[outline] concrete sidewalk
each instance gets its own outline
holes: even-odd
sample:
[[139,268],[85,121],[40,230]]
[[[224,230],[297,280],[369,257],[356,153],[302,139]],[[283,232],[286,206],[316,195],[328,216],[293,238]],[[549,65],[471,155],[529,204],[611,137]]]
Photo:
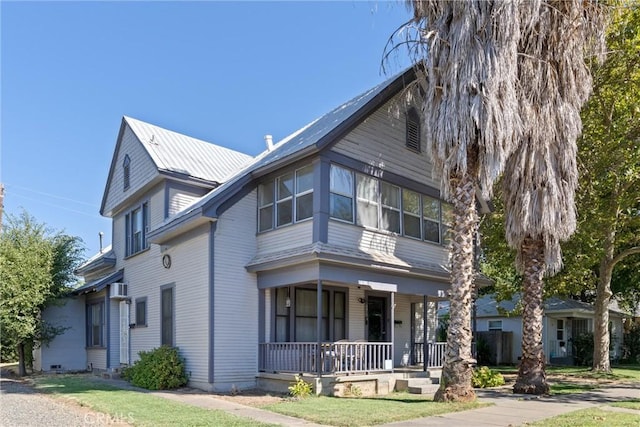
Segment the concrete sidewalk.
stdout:
[[[635,385],[604,388],[599,390],[563,396],[543,397],[512,394],[509,388],[486,390],[476,390],[479,401],[492,403],[495,405],[478,409],[392,423],[383,425],[398,427],[436,426],[461,427],[472,426],[476,427],[517,426],[586,408],[596,407],[615,402],[632,399],[640,399],[640,389]],[[640,427],[640,411],[628,410],[623,411],[637,414]]]
[[[640,399],[640,388],[635,385],[618,385],[587,392],[563,396],[543,397],[512,394],[510,388],[483,390],[476,390],[479,401],[493,403],[492,406],[471,410],[386,424],[385,427],[401,427],[434,426],[461,427],[472,426],[476,427],[517,426],[585,408],[597,407],[624,400]],[[228,401],[198,390],[186,391],[150,391],[137,388],[122,380],[105,380],[120,388],[134,389],[168,399],[208,409],[225,411],[229,413],[267,423],[289,426],[321,427],[321,425],[307,421]],[[605,409],[618,410],[637,414],[640,427],[640,411],[604,406]]]

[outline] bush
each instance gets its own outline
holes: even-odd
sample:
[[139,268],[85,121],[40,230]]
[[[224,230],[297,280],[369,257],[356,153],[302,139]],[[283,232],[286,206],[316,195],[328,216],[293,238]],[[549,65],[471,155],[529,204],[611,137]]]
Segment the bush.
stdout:
[[184,359],[180,356],[177,348],[167,346],[163,346],[149,351],[143,351],[139,352],[140,359],[131,366],[124,369],[121,374],[122,377],[136,386],[151,390],[157,390],[174,389],[182,386],[186,384],[188,380],[185,369]]
[[591,366],[593,361],[594,341],[593,333],[587,332],[574,337],[571,340],[574,352],[575,364],[579,366]]
[[623,357],[627,362],[634,363],[640,363],[640,324],[636,323],[624,334],[623,345],[623,349],[624,353]]
[[296,381],[290,386],[288,388],[291,396],[297,398],[305,398],[310,396],[312,392],[312,386],[297,375],[295,377]]
[[473,387],[479,388],[494,387],[504,385],[505,381],[503,375],[497,371],[493,371],[486,366],[481,367],[473,370],[472,383]]

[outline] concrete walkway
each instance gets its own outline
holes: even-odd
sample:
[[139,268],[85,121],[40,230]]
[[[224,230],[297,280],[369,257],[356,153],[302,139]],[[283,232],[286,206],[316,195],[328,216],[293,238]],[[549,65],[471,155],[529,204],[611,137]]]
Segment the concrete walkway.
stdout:
[[[543,397],[512,394],[510,388],[483,390],[476,390],[479,401],[494,404],[491,406],[472,410],[385,424],[385,427],[401,427],[434,426],[461,427],[472,426],[476,427],[517,426],[574,411],[594,407],[601,407],[606,410],[626,412],[637,414],[640,427],[640,411],[606,406],[607,404],[631,399],[640,399],[640,388],[637,383],[632,385],[618,385],[587,392],[563,396]],[[149,391],[136,388],[122,380],[105,380],[118,387],[138,390],[168,399],[208,409],[225,411],[229,413],[263,422],[288,426],[311,426],[320,427],[319,424],[239,404],[218,398],[214,395],[196,390],[182,391]]]

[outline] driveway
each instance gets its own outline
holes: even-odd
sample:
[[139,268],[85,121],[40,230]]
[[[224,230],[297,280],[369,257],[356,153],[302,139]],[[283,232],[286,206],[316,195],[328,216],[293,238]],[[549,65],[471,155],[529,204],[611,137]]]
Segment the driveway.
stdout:
[[105,414],[94,412],[76,405],[72,402],[56,399],[39,393],[29,386],[3,375],[0,379],[0,423],[4,426],[20,427],[43,426],[57,427],[94,426],[121,426],[128,425],[125,420],[114,419]]

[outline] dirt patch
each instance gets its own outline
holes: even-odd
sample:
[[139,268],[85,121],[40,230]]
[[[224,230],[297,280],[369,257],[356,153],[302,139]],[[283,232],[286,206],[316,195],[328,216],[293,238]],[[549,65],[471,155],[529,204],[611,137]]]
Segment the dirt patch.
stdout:
[[228,393],[213,393],[212,395],[217,398],[248,406],[259,407],[284,401],[290,399],[289,395],[268,392],[257,389],[252,389],[250,390],[243,390],[237,393],[232,394]]

